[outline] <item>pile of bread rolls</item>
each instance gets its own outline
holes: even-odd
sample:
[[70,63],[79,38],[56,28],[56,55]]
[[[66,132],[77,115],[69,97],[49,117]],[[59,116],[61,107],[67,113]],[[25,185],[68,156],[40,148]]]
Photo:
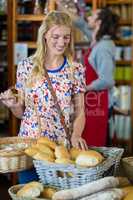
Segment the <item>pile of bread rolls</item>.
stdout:
[[33,159],[41,160],[49,162],[54,162],[60,164],[72,164],[84,167],[92,167],[97,165],[103,161],[105,159],[102,154],[94,150],[84,150],[73,148],[72,147],[69,151],[66,147],[65,148],[62,144],[58,145],[54,142],[50,140],[46,137],[41,137],[36,141],[38,142],[25,150],[25,153],[30,156],[34,158]]
[[44,198],[51,199],[55,192],[57,192],[57,189],[52,187],[43,186],[43,184],[39,182],[35,181],[31,182],[30,182],[21,187],[22,188],[18,190],[16,194],[17,197],[25,197],[34,198],[39,197]]

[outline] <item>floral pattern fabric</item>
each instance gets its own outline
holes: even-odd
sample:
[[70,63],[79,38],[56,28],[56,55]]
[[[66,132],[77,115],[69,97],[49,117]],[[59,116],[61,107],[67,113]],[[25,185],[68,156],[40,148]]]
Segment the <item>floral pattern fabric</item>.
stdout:
[[[28,78],[30,78],[30,74],[34,66],[32,62],[32,58],[30,57],[20,62],[18,66],[17,73],[17,78],[16,87],[19,91],[24,93],[26,103],[25,106],[25,110],[22,118],[21,123],[19,134],[20,136],[37,137],[41,135],[46,136],[52,140],[57,141],[63,140],[65,136],[65,132],[61,124],[59,114],[54,102],[50,91],[48,88],[48,84],[46,79],[44,76],[39,82],[38,80],[33,87],[29,88],[25,85]],[[78,63],[73,63],[72,66],[69,65],[65,57],[63,65],[53,70],[48,70],[48,73],[57,97],[58,98],[58,102],[65,117],[65,122],[68,128],[72,124],[70,119],[73,112],[73,103],[72,99],[73,95],[81,92],[85,92],[85,82],[84,69],[82,65]]]

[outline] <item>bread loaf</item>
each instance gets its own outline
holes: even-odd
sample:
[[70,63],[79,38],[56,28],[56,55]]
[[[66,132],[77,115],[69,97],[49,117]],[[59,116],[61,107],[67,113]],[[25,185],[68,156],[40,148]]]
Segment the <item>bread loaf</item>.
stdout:
[[[75,200],[78,199],[78,200],[83,197],[88,196],[92,194],[96,194],[97,192],[102,191],[103,194],[103,190],[105,190],[109,188],[114,188],[118,186],[119,182],[120,181],[116,178],[112,176],[109,177],[107,177],[91,182],[86,184],[75,188],[63,190],[57,191],[53,196],[52,200],[73,200],[71,199]],[[106,200],[108,200],[107,198]]]
[[38,151],[38,148],[33,146],[34,147],[30,147],[26,149],[25,148],[25,153],[30,156],[32,157],[33,156],[37,153],[38,153],[39,149]]
[[85,167],[92,167],[97,165],[102,162],[104,158],[100,153],[93,150],[88,150],[90,151],[82,151],[77,157],[75,162],[77,163],[75,164]]
[[55,157],[54,152],[51,148],[46,145],[42,143],[37,143],[35,146],[35,148],[39,149],[39,152],[42,152],[49,155],[50,157],[54,158]]
[[123,200],[132,200],[133,198],[133,186],[131,184],[130,186],[122,188],[123,192],[125,192],[126,195],[125,196]]
[[68,152],[67,148],[62,145],[58,145],[60,146],[56,146],[55,150],[55,154],[56,158],[61,159],[61,158],[70,159],[70,157],[71,157],[69,152]]
[[49,155],[42,152],[39,152],[33,156],[34,159],[46,161],[50,162],[54,162],[54,158],[50,156]]
[[55,160],[55,163],[62,164],[75,164],[74,161],[71,160],[66,158],[59,158]]
[[73,148],[70,149],[70,153],[72,161],[73,160],[75,160],[81,151],[81,149],[78,149],[73,147]]
[[48,187],[44,188],[44,190],[42,192],[41,196],[44,198],[52,199],[52,195],[53,196],[56,191],[57,193],[57,189],[51,187]]
[[41,193],[43,190],[43,185],[41,183],[34,181],[29,183],[28,183],[23,186],[17,193],[16,195],[19,197],[28,197],[32,198],[39,197]]
[[40,137],[37,141],[37,143],[41,144],[39,143],[47,145],[49,147],[54,150],[56,146],[56,143],[50,140],[49,138],[45,137]]

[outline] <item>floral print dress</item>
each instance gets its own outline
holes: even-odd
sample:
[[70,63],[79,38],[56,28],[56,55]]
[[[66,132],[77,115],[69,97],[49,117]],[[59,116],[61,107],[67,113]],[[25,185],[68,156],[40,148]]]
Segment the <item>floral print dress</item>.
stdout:
[[[49,89],[48,88],[48,83],[45,76],[39,81],[38,80],[33,87],[29,88],[26,86],[26,82],[29,77],[32,70],[34,66],[32,62],[32,56],[19,63],[17,71],[17,78],[16,87],[19,91],[24,93],[25,99],[25,110],[22,118],[21,123],[19,134],[21,136],[35,137],[36,138],[40,136],[46,136],[52,140],[57,141],[62,141],[65,136],[65,132],[60,121],[60,116],[54,102],[53,98]],[[65,117],[65,122],[68,128],[71,124],[70,117],[74,110],[73,107],[73,103],[72,99],[73,95],[78,93],[85,92],[85,84],[84,69],[82,65],[78,63],[73,63],[73,71],[71,66],[69,65],[65,57],[63,65],[53,70],[48,70],[48,73],[57,97],[58,102]]]

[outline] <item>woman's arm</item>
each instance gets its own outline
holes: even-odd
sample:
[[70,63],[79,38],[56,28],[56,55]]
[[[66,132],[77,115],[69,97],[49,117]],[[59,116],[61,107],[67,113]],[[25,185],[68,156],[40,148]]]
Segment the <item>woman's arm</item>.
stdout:
[[20,119],[22,119],[22,118],[24,111],[24,106],[22,104],[18,103],[16,105],[10,108],[11,111],[15,116],[16,117]]
[[115,82],[114,81],[114,77],[113,79],[114,73],[115,64],[114,53],[114,48],[108,48],[104,46],[98,49],[97,48],[97,52],[95,56],[95,68],[98,75],[98,79],[94,80],[90,85],[87,85],[87,91],[95,90],[99,90],[108,89],[113,87]]
[[73,125],[73,130],[71,140],[73,146],[78,148],[87,149],[87,145],[85,141],[86,140],[83,140],[81,136],[82,136],[82,133],[84,129],[85,123],[85,118],[84,101],[84,93],[79,93],[74,95],[74,109],[75,113],[74,113],[75,115]]
[[75,27],[76,27],[81,30],[86,37],[89,42],[91,41],[92,37],[92,30],[90,29],[88,24],[86,20],[82,17],[78,15],[78,11],[76,12],[75,13],[75,9],[73,13],[70,9],[66,9],[62,4],[60,1],[61,0],[56,0],[57,6],[58,4],[59,10],[60,10],[67,13],[71,18]]

